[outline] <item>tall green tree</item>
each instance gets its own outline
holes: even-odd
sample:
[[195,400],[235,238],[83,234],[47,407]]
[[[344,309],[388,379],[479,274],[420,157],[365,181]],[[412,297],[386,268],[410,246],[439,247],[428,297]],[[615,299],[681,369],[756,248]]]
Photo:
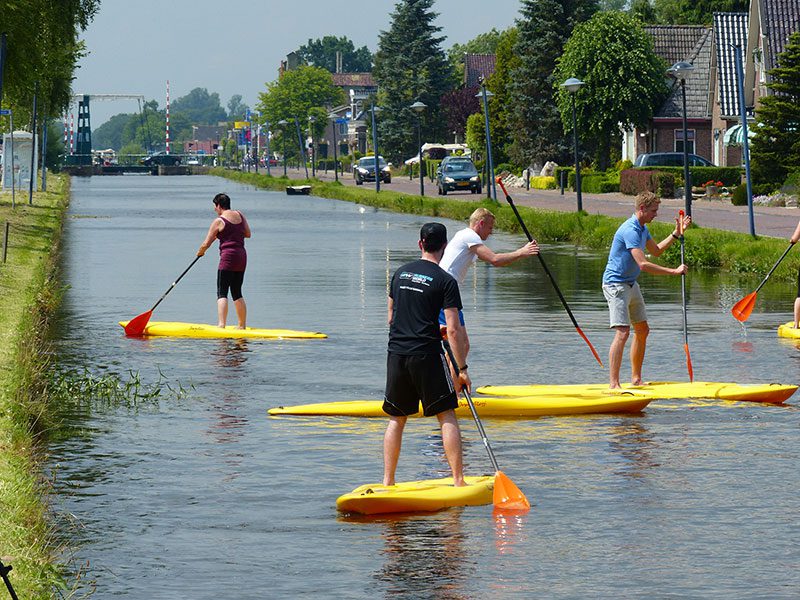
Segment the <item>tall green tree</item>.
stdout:
[[171,106],[171,114],[181,114],[191,123],[197,125],[211,125],[225,120],[227,114],[220,103],[220,99],[219,94],[215,92],[210,94],[207,89],[198,87],[193,89],[187,94],[175,100]]
[[564,134],[559,113],[554,101],[554,83],[554,74],[557,58],[561,56],[563,48],[575,25],[589,19],[597,10],[597,0],[522,0],[520,18],[516,21],[519,31],[515,50],[521,64],[511,73],[510,95],[511,111],[510,122],[513,133],[513,143],[510,147],[513,161],[521,165],[542,165],[550,159],[564,165],[570,162],[570,144]]
[[757,124],[754,128],[755,134],[751,144],[751,151],[754,180],[758,183],[782,184],[789,173],[800,171],[800,32],[795,32],[789,38],[784,50],[778,57],[778,66],[769,72],[772,81],[767,85],[774,93],[761,98],[756,114]]
[[342,72],[370,72],[372,68],[372,55],[366,46],[356,49],[353,42],[345,36],[340,37],[332,36],[324,36],[323,38],[314,40],[309,39],[307,44],[301,46],[296,52],[306,64],[323,68],[332,73],[336,72],[336,53],[341,51],[342,59]]
[[589,21],[577,25],[566,45],[557,65],[554,84],[564,132],[572,131],[572,95],[560,86],[561,82],[573,76],[580,79],[586,84],[574,95],[580,139],[592,141],[597,165],[602,170],[608,169],[612,144],[620,145],[620,128],[645,127],[651,118],[655,107],[665,98],[668,91],[664,75],[668,65],[655,54],[652,38],[644,31],[640,22],[634,17],[622,12],[600,12]]
[[378,102],[383,110],[378,117],[379,150],[389,161],[396,162],[416,154],[416,115],[409,106],[419,100],[428,106],[422,114],[422,132],[423,142],[442,142],[448,137],[439,101],[443,94],[454,87],[453,74],[441,45],[444,38],[436,35],[442,30],[433,23],[438,14],[432,11],[433,0],[400,0],[391,16],[391,28],[380,33],[378,51],[376,55],[373,75],[379,86]]
[[239,94],[234,94],[227,103],[228,113],[228,120],[243,120],[246,113],[249,108],[247,104],[243,102],[243,97]]
[[750,0],[651,0],[659,24],[671,25],[678,24],[701,24],[710,25],[713,21],[713,12],[748,12]]
[[633,0],[629,12],[644,24],[655,24],[659,21],[655,10],[650,0]]
[[490,127],[493,149],[493,160],[495,164],[507,162],[514,153],[513,149],[514,137],[512,133],[513,115],[512,111],[513,101],[511,95],[512,74],[522,65],[520,59],[514,51],[518,40],[518,31],[517,27],[511,27],[502,33],[496,49],[496,66],[495,71],[488,79],[487,86],[493,95],[489,101]]
[[[293,70],[287,71],[277,80],[267,85],[267,90],[259,94],[260,99],[256,106],[261,115],[262,122],[268,121],[277,138],[274,148],[283,148],[283,136],[286,135],[287,155],[294,155],[297,143],[296,138],[295,118],[299,121],[301,129],[306,129],[309,115],[319,116],[328,114],[319,110],[320,107],[330,107],[345,102],[344,92],[333,84],[332,73],[320,67],[303,65]],[[282,120],[288,121],[288,125],[282,128],[277,125]]]
[[30,121],[35,82],[39,83],[38,106],[48,114],[39,116],[40,123],[46,121],[42,117],[56,116],[62,113],[70,103],[71,87],[78,61],[86,54],[84,45],[77,37],[87,27],[99,8],[100,0],[64,0],[56,3],[51,0],[16,0],[3,2],[0,6],[0,32],[7,32],[7,50],[2,103],[5,108],[12,108],[16,124],[23,124]]

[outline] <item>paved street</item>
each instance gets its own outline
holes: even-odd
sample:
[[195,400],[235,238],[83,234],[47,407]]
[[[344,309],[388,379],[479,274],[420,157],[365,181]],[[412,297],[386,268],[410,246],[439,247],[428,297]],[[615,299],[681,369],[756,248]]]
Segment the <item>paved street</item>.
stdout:
[[[695,223],[700,226],[746,233],[750,231],[748,207],[732,206],[729,201],[693,200],[692,215]],[[792,208],[755,206],[754,211],[755,230],[757,235],[789,239],[800,219],[800,209]],[[517,205],[556,211],[570,212],[576,210],[576,193],[567,190],[562,197],[559,190],[526,190],[522,188],[509,188],[509,193]],[[620,194],[590,194],[584,193],[582,199],[584,210],[590,214],[599,214],[618,217],[627,217],[633,213],[633,197]],[[381,184],[381,189],[419,195],[419,179],[410,180],[406,177],[393,177],[391,184]],[[682,199],[663,199],[658,221],[673,222],[679,209],[685,207]],[[478,197],[468,192],[449,192],[446,198],[473,201]],[[425,179],[425,196],[438,197],[435,183]],[[346,171],[339,179],[344,185],[355,185],[352,174]],[[289,168],[288,175],[292,178],[304,178],[304,170]],[[317,173],[317,178],[323,180],[334,180],[333,171]],[[504,202],[503,191],[497,186],[498,200]],[[282,174],[282,168],[273,168],[273,174]],[[363,187],[374,187],[374,183],[365,183]]]

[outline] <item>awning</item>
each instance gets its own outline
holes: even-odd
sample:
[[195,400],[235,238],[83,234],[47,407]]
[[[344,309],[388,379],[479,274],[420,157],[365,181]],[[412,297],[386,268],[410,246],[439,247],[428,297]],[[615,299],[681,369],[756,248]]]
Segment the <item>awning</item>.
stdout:
[[[726,130],[723,139],[725,146],[742,146],[744,137],[743,132],[743,128],[741,124],[738,124],[731,127]],[[748,124],[748,139],[752,139],[755,135],[754,128],[754,124]]]

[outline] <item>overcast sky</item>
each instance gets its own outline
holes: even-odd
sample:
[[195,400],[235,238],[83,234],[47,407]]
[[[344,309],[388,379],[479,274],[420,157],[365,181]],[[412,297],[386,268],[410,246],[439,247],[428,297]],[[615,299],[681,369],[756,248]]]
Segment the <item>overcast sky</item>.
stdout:
[[[88,54],[80,63],[72,90],[76,93],[105,94],[142,94],[164,106],[166,81],[170,81],[171,100],[180,97],[197,87],[206,88],[210,93],[217,92],[224,108],[232,95],[241,94],[246,103],[253,107],[266,83],[275,80],[280,62],[286,55],[311,39],[332,35],[349,37],[357,48],[366,45],[371,52],[375,52],[380,31],[389,29],[389,19],[396,3],[392,0],[370,0],[355,2],[333,2],[325,0],[274,0],[270,1],[218,0],[102,0],[99,12],[83,36]],[[493,28],[501,30],[511,25],[518,16],[519,0],[435,0],[434,9],[440,14],[436,22],[446,39],[442,47],[446,51],[455,43],[463,43]],[[91,106],[92,127],[96,128],[114,114],[139,110],[135,100],[93,102]]]

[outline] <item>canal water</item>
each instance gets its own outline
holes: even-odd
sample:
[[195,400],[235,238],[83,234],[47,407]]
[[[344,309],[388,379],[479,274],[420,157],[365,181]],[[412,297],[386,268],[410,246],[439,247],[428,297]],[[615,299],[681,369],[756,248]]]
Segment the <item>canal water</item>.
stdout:
[[[379,211],[351,203],[265,191],[211,177],[121,177],[74,178],[63,255],[63,280],[69,285],[57,324],[56,345],[59,368],[86,368],[95,375],[137,373],[144,382],[165,381],[189,393],[135,404],[95,402],[63,407],[64,431],[49,447],[48,470],[54,482],[53,507],[70,547],[62,560],[101,598],[287,598],[313,594],[325,598],[605,598],[796,597],[800,583],[798,542],[799,420],[796,397],[784,406],[679,400],[653,402],[641,414],[484,421],[500,466],[533,502],[526,516],[495,516],[490,505],[401,518],[345,519],[335,511],[335,497],[361,484],[380,481],[383,419],[268,417],[266,409],[279,405],[381,397],[385,378],[386,286],[394,269],[417,256],[418,229],[426,218]],[[475,384],[602,382],[607,377],[573,327],[536,259],[499,269],[477,264],[462,291],[471,340],[470,371]],[[218,191],[227,191],[252,225],[245,289],[250,325],[324,331],[330,339],[303,341],[244,341],[126,338],[117,322],[148,310],[192,259],[214,215],[211,200]],[[776,325],[789,319],[794,289],[774,282],[764,288],[746,330],[730,317],[729,308],[759,281],[693,272],[688,279],[690,350],[698,381],[800,382],[800,350],[775,336]],[[600,282],[606,254],[547,244],[544,255],[579,323],[605,360],[611,337]],[[646,380],[686,380],[679,278],[642,276],[652,330],[645,365]],[[153,320],[215,322],[216,245],[186,276],[156,310]],[[398,473],[400,481],[448,475],[435,420],[419,418],[407,426]],[[467,475],[492,472],[489,460],[472,421],[462,420]],[[515,249],[525,240],[498,232],[488,243],[496,252]],[[451,235],[462,225],[445,220]]]

